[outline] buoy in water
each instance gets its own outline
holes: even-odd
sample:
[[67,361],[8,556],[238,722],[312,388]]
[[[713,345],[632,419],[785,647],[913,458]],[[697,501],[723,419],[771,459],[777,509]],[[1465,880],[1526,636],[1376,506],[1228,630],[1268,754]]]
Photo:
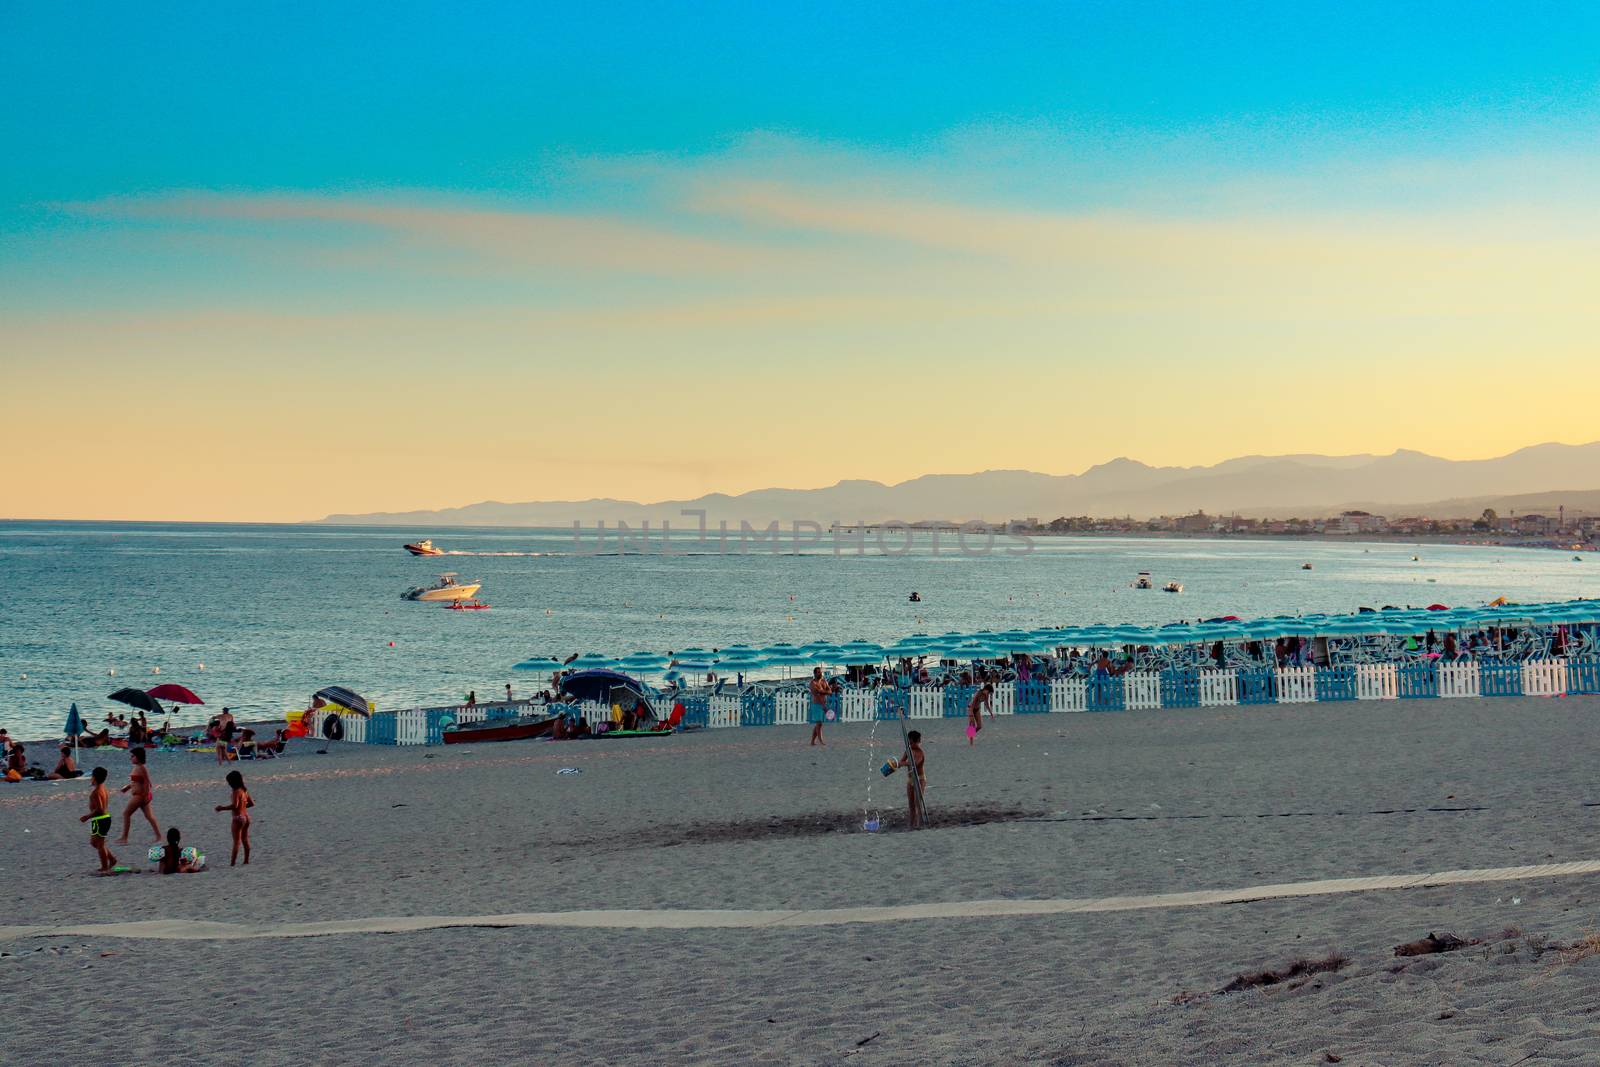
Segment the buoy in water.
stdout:
[[388,647],[393,648],[395,647],[395,643],[394,641],[390,641],[389,643],[388,641]]
[[205,663],[201,662],[197,664],[197,670],[203,672],[205,669]]

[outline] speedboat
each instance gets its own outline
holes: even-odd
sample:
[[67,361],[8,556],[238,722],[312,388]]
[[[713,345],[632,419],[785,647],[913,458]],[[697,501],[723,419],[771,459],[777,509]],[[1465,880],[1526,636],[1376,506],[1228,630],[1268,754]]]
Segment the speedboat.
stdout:
[[402,599],[424,602],[442,602],[463,601],[472,599],[481,586],[481,582],[461,582],[455,573],[444,573],[434,585],[414,588],[400,595]]
[[417,542],[404,545],[405,550],[415,556],[439,556],[444,555],[443,550],[436,548],[430,540],[425,539]]
[[1302,564],[1301,569],[1309,571],[1313,569],[1313,564],[1310,562],[1306,562]]
[[1132,587],[1139,589],[1150,589],[1154,588],[1153,582],[1149,571],[1140,571]]
[[1176,581],[1171,581],[1162,587],[1164,592],[1173,593],[1182,593],[1185,587],[1180,583]]

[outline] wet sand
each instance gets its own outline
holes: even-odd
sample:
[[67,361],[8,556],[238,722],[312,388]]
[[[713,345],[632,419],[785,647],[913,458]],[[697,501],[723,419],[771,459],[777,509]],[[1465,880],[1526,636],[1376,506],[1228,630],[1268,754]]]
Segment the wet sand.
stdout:
[[[746,729],[617,742],[531,743],[406,750],[338,746],[326,757],[304,742],[285,759],[241,767],[256,799],[256,860],[229,870],[222,770],[202,754],[153,757],[157,816],[206,850],[214,869],[195,877],[97,877],[80,823],[87,783],[0,786],[0,927],[172,919],[262,924],[376,917],[619,909],[816,909],[920,903],[1101,897],[1600,858],[1594,698],[1506,700],[1377,702],[1024,717],[995,721],[969,749],[960,719],[926,724],[930,813],[945,825],[923,832],[859,833],[864,812],[900,813],[904,786],[875,772],[900,747],[898,726],[829,726],[827,750],[806,747],[807,728]],[[471,928],[238,941],[170,941],[91,934],[0,939],[0,993],[9,1006],[8,1054],[155,1061],[174,1049],[203,1062],[316,1062],[468,1060],[552,1062],[1215,1063],[1435,1063],[1595,1062],[1600,1042],[1588,1024],[1600,961],[1568,961],[1546,943],[1579,939],[1590,926],[1600,878],[1577,876],[1093,914],[950,917],[807,927],[640,929]],[[1335,953],[1350,962],[1299,984],[1219,994],[1236,975]],[[1435,930],[1486,942],[1457,953],[1396,960],[1391,949]],[[111,761],[113,790],[125,782],[125,753],[84,753]],[[149,832],[138,828],[121,858],[142,860]],[[142,1011],[130,1009],[129,982],[148,991]]]

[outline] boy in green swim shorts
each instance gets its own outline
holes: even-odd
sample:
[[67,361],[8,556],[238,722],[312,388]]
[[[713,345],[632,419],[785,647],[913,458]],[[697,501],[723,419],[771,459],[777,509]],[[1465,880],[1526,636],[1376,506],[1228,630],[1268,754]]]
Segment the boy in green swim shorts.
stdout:
[[109,795],[106,786],[107,772],[104,766],[96,766],[92,774],[93,785],[89,797],[89,813],[80,817],[80,822],[88,822],[90,830],[90,844],[95,850],[100,862],[99,873],[104,874],[111,873],[117,862],[115,856],[110,852],[107,841],[111,827],[112,818],[109,811]]

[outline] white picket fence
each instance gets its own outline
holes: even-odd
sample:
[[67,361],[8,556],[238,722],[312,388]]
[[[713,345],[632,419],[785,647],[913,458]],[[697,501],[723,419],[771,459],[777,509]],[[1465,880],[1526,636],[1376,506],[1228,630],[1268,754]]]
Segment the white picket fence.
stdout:
[[[367,733],[367,719],[356,715],[341,715],[344,732],[343,741],[349,743],[365,743]],[[306,712],[302,721],[306,722],[311,738],[322,739],[322,730],[325,713],[320,709]]]
[[1154,709],[1161,707],[1160,675],[1152,672],[1133,672],[1123,676],[1124,686],[1124,707],[1131,710]]
[[1443,698],[1454,698],[1479,697],[1481,688],[1480,682],[1481,676],[1477,662],[1440,662],[1437,668],[1439,696]]
[[932,686],[915,686],[910,689],[908,717],[915,719],[936,719],[943,718],[944,694],[942,689]]
[[861,690],[847,690],[840,694],[838,713],[839,720],[845,722],[870,722],[875,717],[877,690],[863,689]]
[[1204,670],[1200,671],[1199,702],[1201,706],[1229,706],[1238,704],[1237,674],[1233,669],[1224,670]]
[[741,720],[741,702],[738,696],[722,695],[714,695],[708,698],[707,727],[712,729],[739,727]]
[[1565,695],[1568,684],[1568,672],[1566,659],[1545,659],[1526,662],[1522,665],[1523,694],[1533,696],[1548,696]]
[[806,725],[809,696],[804,690],[780,690],[774,694],[775,725]]
[[425,745],[427,741],[427,712],[422,709],[409,709],[395,712],[395,744],[400,745]]
[[997,684],[993,692],[991,704],[994,716],[1013,715],[1015,711],[1015,700],[1016,692],[1014,684],[1006,683]]
[[1383,664],[1361,664],[1356,666],[1356,697],[1361,700],[1391,700],[1398,699],[1398,678],[1396,669],[1393,665]]
[[1282,703],[1307,703],[1316,702],[1315,669],[1311,667],[1278,668],[1276,672],[1277,692],[1277,702]]
[[1056,679],[1050,683],[1050,711],[1054,713],[1087,712],[1087,683],[1080,679]]

